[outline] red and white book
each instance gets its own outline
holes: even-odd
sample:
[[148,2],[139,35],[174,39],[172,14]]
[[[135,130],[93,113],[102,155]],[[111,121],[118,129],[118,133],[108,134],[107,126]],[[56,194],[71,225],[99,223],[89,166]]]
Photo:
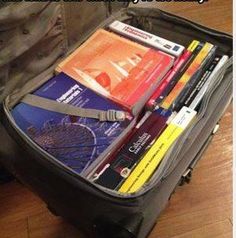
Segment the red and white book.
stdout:
[[129,109],[134,115],[138,114],[166,74],[173,65],[174,61],[174,57],[163,52],[146,47],[110,32],[100,29],[94,33],[91,37],[68,57],[64,61],[59,64],[56,70],[58,72],[64,72],[87,87]]

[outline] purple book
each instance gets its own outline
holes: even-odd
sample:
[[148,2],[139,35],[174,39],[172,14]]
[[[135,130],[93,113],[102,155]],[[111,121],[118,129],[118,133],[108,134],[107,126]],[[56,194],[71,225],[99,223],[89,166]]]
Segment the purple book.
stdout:
[[[131,128],[132,118],[128,118],[124,121],[112,122],[101,122],[96,119],[71,116],[46,110],[23,103],[19,103],[12,111],[13,118],[21,129],[34,141],[50,154],[62,163],[78,173],[82,173],[96,160],[105,155],[108,151],[112,151],[117,143],[122,140]],[[52,78],[33,93],[35,95],[65,103],[82,108],[106,110],[125,110],[111,101],[98,95],[92,91],[63,73],[60,74]]]

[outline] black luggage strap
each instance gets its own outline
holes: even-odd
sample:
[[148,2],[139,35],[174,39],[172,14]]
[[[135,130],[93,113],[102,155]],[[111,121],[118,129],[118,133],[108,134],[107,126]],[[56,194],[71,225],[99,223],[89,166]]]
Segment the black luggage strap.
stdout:
[[21,100],[21,102],[40,108],[55,112],[56,112],[68,115],[81,117],[98,119],[100,121],[124,121],[126,117],[126,113],[123,111],[111,110],[103,111],[105,110],[89,109],[81,108],[71,105],[63,103],[31,94],[26,94]]

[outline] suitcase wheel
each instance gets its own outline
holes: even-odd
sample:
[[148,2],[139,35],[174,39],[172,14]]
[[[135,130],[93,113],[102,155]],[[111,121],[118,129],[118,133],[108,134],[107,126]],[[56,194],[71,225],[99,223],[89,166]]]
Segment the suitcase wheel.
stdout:
[[59,216],[60,216],[56,211],[55,209],[48,205],[47,208],[53,215],[58,217]]
[[182,176],[179,183],[179,186],[184,186],[182,185],[189,184],[191,182],[192,174],[192,170],[190,169],[188,169]]
[[103,224],[105,225],[98,224],[100,225],[94,225],[94,229],[96,230],[96,238],[134,238],[136,237],[125,229],[121,227],[114,224],[108,223],[105,224],[107,225]]
[[143,218],[142,214],[138,213],[137,213],[135,214],[134,214],[129,217],[123,219],[118,222],[111,221],[111,220],[103,216],[96,220],[96,221],[93,226],[94,229],[96,234],[96,238],[136,238],[138,234]]
[[0,184],[8,183],[9,182],[13,180],[14,178],[11,174],[1,167],[0,168]]

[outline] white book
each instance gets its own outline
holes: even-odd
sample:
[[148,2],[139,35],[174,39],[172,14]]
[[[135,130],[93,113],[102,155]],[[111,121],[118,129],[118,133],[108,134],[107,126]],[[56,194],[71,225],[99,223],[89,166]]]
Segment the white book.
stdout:
[[178,44],[165,39],[152,34],[134,27],[119,21],[115,21],[109,25],[109,28],[113,31],[117,33],[132,39],[150,46],[161,50],[165,52],[174,56],[179,57],[183,52],[185,48],[184,46]]

